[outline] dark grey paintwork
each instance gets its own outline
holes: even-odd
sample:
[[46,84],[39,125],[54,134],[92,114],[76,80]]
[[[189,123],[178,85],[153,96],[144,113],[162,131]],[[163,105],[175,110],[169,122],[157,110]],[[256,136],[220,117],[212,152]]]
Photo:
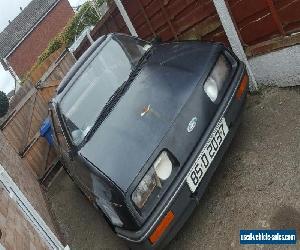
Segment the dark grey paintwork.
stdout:
[[[219,48],[210,44],[204,44],[200,47],[198,43],[190,44],[173,43],[156,46],[153,50],[153,54],[133,82],[130,88],[117,105],[114,110],[107,118],[95,133],[91,139],[79,152],[82,155],[101,170],[125,192],[128,188],[166,134],[174,124],[176,118],[201,79],[207,75],[211,66],[210,64],[216,60],[216,50]],[[142,117],[143,107],[151,105],[151,110]],[[200,118],[200,123],[208,120]],[[186,134],[185,128],[181,133]]]
[[[190,167],[190,163],[198,153],[223,110],[227,109],[230,102],[232,103],[227,111],[227,117],[233,117],[229,123],[229,127],[233,124],[240,111],[245,99],[245,93],[241,101],[232,101],[233,96],[242,77],[245,73],[244,65],[229,51],[221,44],[204,43],[195,41],[187,42],[163,43],[153,45],[151,56],[135,78],[127,92],[121,98],[113,110],[85,145],[79,148],[72,146],[71,140],[66,136],[71,152],[70,157],[63,157],[67,169],[70,175],[77,184],[92,200],[102,210],[107,205],[111,206],[123,222],[123,226],[116,226],[109,218],[109,214],[105,213],[113,229],[117,231],[119,235],[133,242],[137,239],[144,239],[132,245],[137,248],[142,245],[147,248],[152,248],[147,239],[150,230],[157,222],[170,199],[175,193],[179,183],[183,181]],[[142,212],[135,208],[131,200],[131,194],[162,150],[166,150],[172,154],[176,160],[170,183],[163,188],[160,194],[152,199],[150,205],[146,205]],[[221,53],[225,56],[231,63],[231,73],[224,86],[224,92],[221,96],[218,104],[211,102],[204,91],[203,86]],[[113,35],[109,35],[101,38],[87,51],[71,70],[60,85],[57,95],[53,101],[54,108],[57,112],[63,131],[67,135],[66,129],[60,115],[58,106],[63,96],[72,86],[72,80],[84,70],[85,66]],[[193,117],[197,117],[197,124],[193,131],[189,133],[186,128]],[[184,184],[186,191],[181,199],[193,199],[189,190]],[[142,118],[141,114],[149,104],[151,109]],[[189,206],[186,211],[191,211],[195,206]],[[205,188],[200,186],[202,194]],[[214,169],[209,171],[211,176]],[[182,222],[186,219],[184,215]]]

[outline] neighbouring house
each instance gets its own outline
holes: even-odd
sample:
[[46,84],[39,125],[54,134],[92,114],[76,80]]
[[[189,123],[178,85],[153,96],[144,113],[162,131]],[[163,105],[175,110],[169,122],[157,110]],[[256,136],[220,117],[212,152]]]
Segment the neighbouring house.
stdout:
[[67,24],[69,20],[74,14],[74,12],[68,0],[32,0],[20,13],[14,20],[10,21],[8,26],[0,33],[0,59],[4,69],[9,71],[15,79],[17,81],[29,71],[36,61],[39,56],[47,47],[49,43]]
[[15,90],[11,90],[7,95],[7,97],[9,100],[14,96],[15,92]]

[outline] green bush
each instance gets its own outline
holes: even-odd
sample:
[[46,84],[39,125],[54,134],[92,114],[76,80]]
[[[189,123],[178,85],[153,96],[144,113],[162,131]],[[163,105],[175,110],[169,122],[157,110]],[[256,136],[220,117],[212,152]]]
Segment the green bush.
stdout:
[[63,33],[60,33],[51,41],[50,42],[47,49],[39,56],[38,61],[37,63],[40,64],[44,61],[53,53],[59,49],[64,46],[64,44]]
[[[96,25],[100,18],[90,2],[88,1],[81,6],[79,10],[69,21],[63,32],[59,33],[49,44],[47,48],[39,57],[37,63],[39,65],[44,61],[54,52],[64,46],[69,47],[75,40],[76,36],[80,35],[81,32],[87,27]],[[97,5],[100,6],[107,0],[97,0]]]

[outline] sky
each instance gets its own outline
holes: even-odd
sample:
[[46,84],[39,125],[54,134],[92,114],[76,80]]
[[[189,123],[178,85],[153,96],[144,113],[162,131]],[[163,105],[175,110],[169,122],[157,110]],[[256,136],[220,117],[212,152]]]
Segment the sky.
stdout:
[[[9,20],[13,20],[20,12],[20,7],[24,8],[29,4],[31,0],[0,0],[0,32],[2,32],[4,28],[8,25],[9,21]],[[0,65],[0,90],[5,92],[6,93],[14,89],[14,81],[12,77],[9,72],[4,70],[1,64]],[[77,6],[83,3],[88,0],[69,0],[71,6]]]

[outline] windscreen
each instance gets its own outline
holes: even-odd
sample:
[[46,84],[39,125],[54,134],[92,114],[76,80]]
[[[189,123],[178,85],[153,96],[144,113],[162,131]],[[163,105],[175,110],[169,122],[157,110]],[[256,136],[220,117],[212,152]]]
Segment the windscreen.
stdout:
[[115,35],[109,39],[103,47],[88,65],[83,65],[84,69],[82,73],[74,80],[69,81],[72,85],[62,99],[60,106],[60,110],[66,126],[74,144],[79,145],[92,128],[103,108],[113,94],[128,78],[132,70],[143,55],[150,47],[149,43],[124,35]]

